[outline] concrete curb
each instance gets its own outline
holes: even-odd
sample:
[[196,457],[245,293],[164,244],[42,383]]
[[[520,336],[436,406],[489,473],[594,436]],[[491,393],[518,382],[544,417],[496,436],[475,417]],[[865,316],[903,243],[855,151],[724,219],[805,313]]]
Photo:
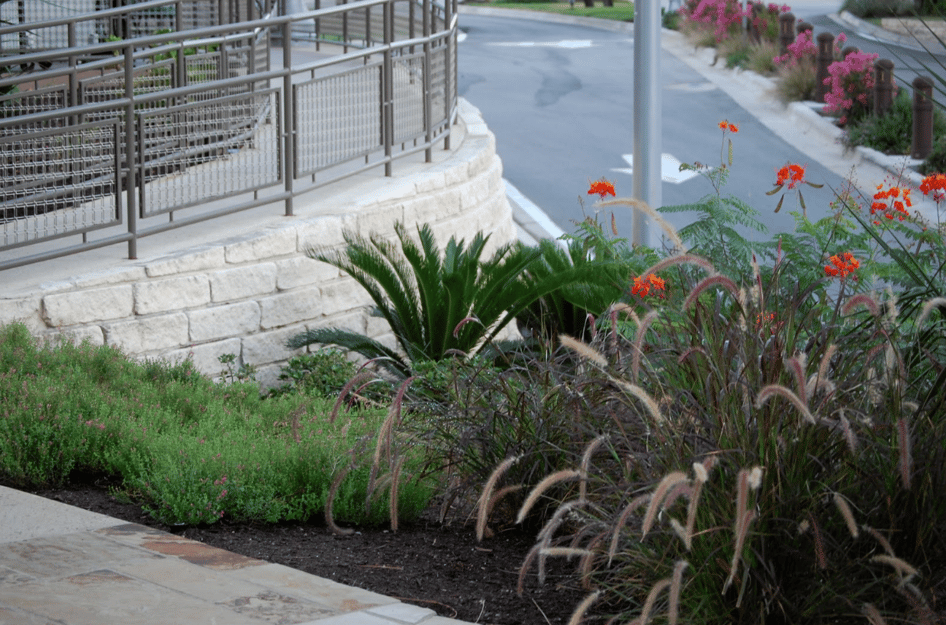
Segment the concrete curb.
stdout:
[[500,9],[463,4],[459,4],[459,14],[465,14],[492,17],[506,17],[516,19],[524,19],[543,22],[578,25],[614,32],[632,33],[634,27],[633,22],[622,22],[605,19],[563,15],[552,13],[515,9]]

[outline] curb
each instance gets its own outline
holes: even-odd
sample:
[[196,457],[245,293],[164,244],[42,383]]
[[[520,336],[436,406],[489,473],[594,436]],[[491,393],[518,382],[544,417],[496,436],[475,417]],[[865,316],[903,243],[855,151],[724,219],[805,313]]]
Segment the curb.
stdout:
[[524,19],[543,22],[575,25],[579,25],[614,32],[632,33],[634,28],[633,22],[624,22],[599,18],[563,15],[555,13],[504,8],[500,9],[463,4],[459,4],[458,10],[460,14],[465,14],[492,17],[506,17],[516,19]]

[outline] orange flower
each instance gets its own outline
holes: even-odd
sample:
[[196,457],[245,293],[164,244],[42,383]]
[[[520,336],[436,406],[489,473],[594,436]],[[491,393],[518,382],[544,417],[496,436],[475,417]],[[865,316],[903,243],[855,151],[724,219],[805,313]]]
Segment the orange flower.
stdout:
[[775,185],[780,187],[788,181],[788,188],[791,189],[804,182],[805,168],[798,164],[790,164],[783,167],[778,171]]
[[942,174],[931,174],[924,178],[920,186],[920,191],[925,195],[933,194],[933,198],[937,203],[946,199],[946,175]]
[[738,133],[739,130],[738,125],[729,123],[728,120],[724,120],[718,123],[718,127],[725,132],[727,130],[732,133]]
[[657,291],[665,291],[666,287],[665,281],[653,274],[649,274],[647,277],[641,276],[633,278],[633,286],[630,293],[637,295],[643,299],[653,290],[660,297],[663,298],[663,293],[657,293]]
[[[883,187],[883,183],[877,186],[878,191],[873,197],[873,201],[871,205],[871,214],[882,213],[889,221],[898,218],[901,222],[911,215],[907,209],[912,207],[911,189],[902,189],[896,186],[892,186],[884,192]],[[875,224],[880,223],[875,220]]]
[[602,179],[602,180],[592,182],[587,193],[590,195],[598,194],[602,200],[608,195],[615,196],[615,190],[613,184],[606,180]]
[[756,320],[756,331],[767,331],[772,335],[776,334],[777,330],[781,327],[782,323],[780,322],[776,322],[776,315],[774,312],[766,313],[758,313]]
[[859,268],[860,264],[858,260],[848,251],[839,256],[837,255],[831,256],[829,260],[830,264],[826,265],[824,269],[826,276],[833,277],[845,278],[849,275],[856,280],[857,276],[853,275],[855,270]]

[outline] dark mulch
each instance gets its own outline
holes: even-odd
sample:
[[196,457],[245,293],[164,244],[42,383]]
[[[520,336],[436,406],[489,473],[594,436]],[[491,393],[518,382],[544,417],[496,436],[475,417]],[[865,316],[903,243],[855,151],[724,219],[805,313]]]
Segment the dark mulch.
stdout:
[[[575,606],[585,595],[569,574],[574,568],[549,568],[545,585],[539,587],[533,567],[522,598],[515,591],[523,558],[534,543],[534,535],[520,530],[502,531],[478,544],[472,527],[426,520],[400,527],[396,533],[382,528],[364,528],[350,536],[337,536],[318,524],[284,524],[272,525],[237,523],[224,520],[211,526],[184,528],[182,536],[240,554],[284,565],[348,585],[359,587],[435,610],[440,615],[480,624],[513,625],[566,624]],[[110,479],[98,477],[50,490],[30,490],[34,494],[106,515],[166,531],[182,531],[154,521],[139,506],[118,501],[109,494]]]

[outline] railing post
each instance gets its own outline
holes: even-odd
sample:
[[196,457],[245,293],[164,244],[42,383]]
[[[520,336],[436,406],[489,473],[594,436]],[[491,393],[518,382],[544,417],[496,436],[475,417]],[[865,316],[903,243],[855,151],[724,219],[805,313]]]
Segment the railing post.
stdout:
[[924,76],[917,76],[912,83],[914,90],[912,141],[911,154],[912,158],[921,159],[926,158],[931,153],[933,144],[933,83],[931,78]]
[[817,38],[818,54],[817,59],[816,82],[816,89],[815,98],[817,102],[824,102],[825,96],[829,90],[828,86],[824,82],[830,76],[828,68],[834,61],[833,53],[834,35],[828,32],[818,34]]
[[[432,30],[431,28],[432,14],[431,0],[423,0],[422,30],[424,39],[423,51],[424,55],[424,110],[425,142],[427,146],[425,153],[425,162],[432,162],[432,142],[433,132],[432,125],[433,113],[432,109],[431,76],[432,60],[430,39]],[[415,3],[411,2],[412,8]]]
[[[349,36],[348,35],[348,11],[344,11],[342,14],[342,29],[343,49],[343,53],[347,53],[348,49]],[[341,0],[341,4],[346,5],[348,0]]]
[[[314,20],[314,25],[315,47],[316,51],[320,51],[320,18],[316,17]],[[314,9],[317,11],[321,9],[321,0],[315,0]]]
[[[455,44],[455,31],[453,31],[446,37],[444,68],[444,97],[445,115],[447,126],[447,131],[444,140],[444,150],[451,150],[450,131],[453,98],[452,95],[452,87],[451,74]],[[445,29],[450,28],[453,18],[454,0],[444,0],[444,17]]]
[[879,116],[886,115],[892,106],[893,98],[893,75],[894,63],[888,59],[878,59],[873,66],[874,72],[873,109],[874,113]]
[[[77,57],[71,54],[68,58],[68,63],[71,70],[68,77],[69,81],[69,97],[68,106],[78,106],[78,89],[77,64]],[[75,22],[70,22],[68,26],[68,44],[69,48],[74,49],[78,46],[75,26]],[[73,123],[81,123],[81,119],[75,116]]]
[[779,37],[781,54],[785,54],[789,45],[793,43],[795,39],[795,17],[793,13],[787,12],[779,16]]
[[392,173],[392,164],[391,160],[393,144],[394,125],[393,96],[393,66],[391,45],[393,37],[393,0],[388,0],[383,4],[384,38],[385,47],[383,54],[382,79],[382,98],[383,104],[382,111],[383,139],[385,159],[385,176],[391,177]]
[[283,68],[285,72],[283,79],[283,118],[284,136],[283,151],[284,155],[283,162],[284,188],[287,194],[285,202],[285,216],[293,216],[294,187],[293,183],[295,155],[296,122],[294,118],[292,76],[291,72],[292,62],[292,21],[287,21],[282,25],[283,49]]
[[136,179],[137,164],[136,151],[135,97],[134,88],[134,45],[130,42],[124,46],[124,66],[125,96],[127,100],[124,125],[125,139],[125,184],[128,231],[131,235],[128,244],[128,259],[137,259],[137,216]]

